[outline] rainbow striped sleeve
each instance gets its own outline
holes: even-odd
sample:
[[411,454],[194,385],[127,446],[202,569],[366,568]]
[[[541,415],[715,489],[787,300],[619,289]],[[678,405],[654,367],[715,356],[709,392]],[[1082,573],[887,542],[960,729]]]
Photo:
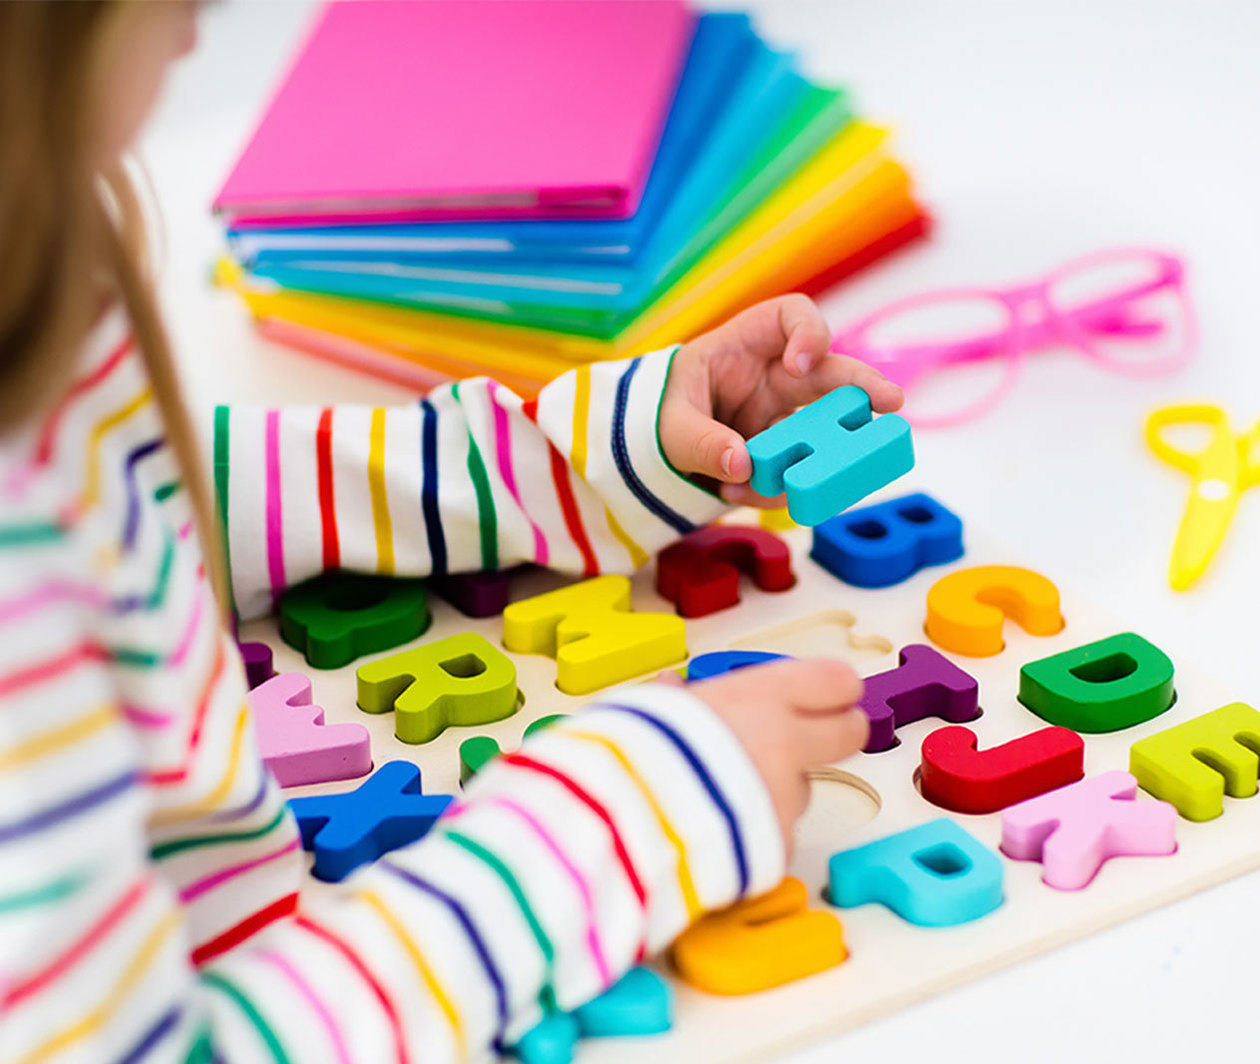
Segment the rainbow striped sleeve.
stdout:
[[[511,1043],[547,1009],[574,1007],[665,944],[699,913],[772,886],[783,872],[784,853],[771,803],[743,748],[720,720],[686,689],[644,685],[570,717],[485,769],[428,836],[334,888],[310,883],[295,823],[254,742],[243,674],[232,640],[218,628],[199,550],[142,368],[116,316],[87,353],[83,374],[46,420],[0,442],[0,1062],[10,1064],[257,1061],[261,1064],[454,1064]],[[336,564],[407,573],[535,559],[582,571],[623,565],[719,505],[671,473],[655,445],[655,415],[670,355],[572,373],[528,405],[485,380],[444,388],[409,410],[219,411],[215,485],[231,537],[255,536],[257,549],[233,552],[235,587],[262,609],[274,588]]]
[[572,1009],[606,988],[636,962],[660,950],[701,913],[773,887],[785,871],[780,830],[764,787],[740,744],[713,713],[686,690],[649,684],[573,715],[483,770],[432,832],[418,844],[394,852],[346,882],[339,897],[310,899],[294,920],[275,923],[257,945],[228,954],[207,967],[214,1030],[237,1035],[255,1059],[302,1061],[453,1062],[509,1046],[552,1008]]
[[[237,813],[214,834],[158,842],[153,834],[154,792],[145,786],[142,730],[129,725],[108,671],[109,650],[93,640],[98,603],[77,593],[68,548],[51,535],[0,568],[0,617],[22,627],[22,639],[0,640],[0,1039],[5,1064],[43,1064],[73,1057],[125,1064],[146,1060],[298,1062],[455,1064],[510,1045],[552,1008],[571,1009],[614,983],[631,965],[661,949],[699,914],[772,887],[784,872],[784,850],[772,804],[743,747],[710,710],[685,689],[645,684],[573,715],[483,770],[425,840],[392,853],[344,883],[268,914],[220,950],[195,946],[193,911],[202,894],[242,893],[242,880],[270,858],[273,823],[242,831]],[[181,884],[168,865],[170,857],[204,861],[203,877]],[[33,564],[34,553],[48,555],[46,571]]]
[[155,872],[148,858],[148,819],[152,805],[144,791],[141,749],[110,673],[113,649],[95,623],[102,609],[92,558],[51,511],[17,506],[0,514],[0,1060],[24,1064],[75,1059],[121,1059],[140,1042],[161,1040],[167,1053],[193,1043],[198,1019],[183,1003],[193,989],[183,911],[171,885]]
[[719,516],[723,503],[671,469],[658,444],[657,415],[674,348],[626,361],[601,363],[575,369],[549,384],[530,404],[491,380],[478,378],[439,388],[409,407],[220,408],[215,419],[215,485],[228,543],[236,608],[243,618],[266,613],[283,588],[331,568],[410,576],[499,568],[529,562],[584,576],[634,569],[668,541]]

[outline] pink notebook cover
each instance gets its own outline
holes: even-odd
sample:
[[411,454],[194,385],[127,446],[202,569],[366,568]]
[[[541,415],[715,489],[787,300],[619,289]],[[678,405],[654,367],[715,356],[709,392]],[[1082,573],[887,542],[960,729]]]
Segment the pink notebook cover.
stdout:
[[636,209],[690,42],[696,19],[680,0],[354,0],[328,4],[322,12],[213,205],[238,224],[488,217],[627,216]]

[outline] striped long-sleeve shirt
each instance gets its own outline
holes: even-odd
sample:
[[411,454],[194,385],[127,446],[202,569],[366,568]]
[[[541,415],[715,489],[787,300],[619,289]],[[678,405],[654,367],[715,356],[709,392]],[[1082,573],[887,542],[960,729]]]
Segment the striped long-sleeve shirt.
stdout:
[[[78,377],[49,414],[0,442],[0,1056],[4,1064],[167,1061],[450,1062],[514,1040],[552,1003],[571,1008],[665,943],[699,912],[773,886],[783,871],[783,848],[767,795],[743,750],[717,717],[685,690],[645,686],[575,716],[484,771],[428,837],[349,879],[336,893],[300,898],[306,871],[294,822],[257,752],[235,645],[219,628],[183,491],[124,319],[113,315],[92,339]],[[669,353],[567,374],[528,407],[488,381],[464,381],[404,410],[230,410],[218,416],[216,484],[226,515],[234,591],[243,614],[265,611],[278,589],[332,565],[410,575],[532,560],[582,573],[630,566],[681,530],[711,518],[720,504],[671,471],[656,445],[656,419]]]
[[503,568],[523,561],[582,575],[636,569],[663,543],[719,516],[724,504],[674,472],[660,452],[656,430],[657,412],[673,352],[665,351],[639,359],[585,366],[559,377],[529,403],[484,377],[443,387],[411,406],[394,408],[342,407],[273,410],[251,407],[220,407],[216,415],[214,445],[217,493],[226,526],[237,610],[246,618],[266,612],[281,589],[330,568],[413,575]]

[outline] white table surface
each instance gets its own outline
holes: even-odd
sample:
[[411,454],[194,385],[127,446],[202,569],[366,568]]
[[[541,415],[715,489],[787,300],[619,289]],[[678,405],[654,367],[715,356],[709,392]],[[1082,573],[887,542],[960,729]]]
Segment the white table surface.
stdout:
[[[750,4],[766,37],[799,53],[811,74],[854,87],[864,114],[896,124],[898,154],[910,163],[938,225],[934,239],[851,281],[823,304],[834,324],[903,294],[951,284],[999,284],[1032,277],[1078,253],[1114,244],[1155,243],[1187,254],[1202,325],[1202,355],[1177,377],[1137,384],[1111,377],[1066,353],[1032,360],[1013,399],[979,424],[918,436],[919,474],[939,498],[1013,547],[1050,576],[1076,585],[1176,655],[1203,664],[1255,704],[1260,695],[1255,609],[1260,573],[1260,493],[1245,501],[1212,573],[1190,594],[1171,593],[1164,580],[1167,554],[1187,487],[1179,475],[1151,460],[1140,440],[1142,417],[1156,403],[1192,397],[1222,402],[1242,425],[1260,417],[1259,268],[1260,77],[1256,65],[1260,4],[1069,1],[1054,3],[813,0]],[[1056,1061],[1209,1056],[1238,1047],[1255,1008],[1254,957],[1260,954],[1260,874],[1253,874],[943,996],[790,1058],[793,1064],[911,1059]],[[176,73],[144,143],[168,235],[162,296],[198,418],[222,400],[392,402],[409,398],[401,389],[316,363],[254,337],[242,307],[207,281],[221,239],[206,208],[310,11],[307,3],[239,2],[205,12],[200,49]]]

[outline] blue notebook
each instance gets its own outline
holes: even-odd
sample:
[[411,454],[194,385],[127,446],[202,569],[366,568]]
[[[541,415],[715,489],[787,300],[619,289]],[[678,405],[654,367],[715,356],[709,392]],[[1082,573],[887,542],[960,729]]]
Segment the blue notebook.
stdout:
[[286,264],[295,260],[382,261],[492,261],[503,256],[532,261],[546,261],[552,258],[633,261],[688,171],[699,146],[723,109],[725,96],[766,48],[755,35],[745,14],[712,12],[701,17],[638,211],[627,219],[459,222],[299,227],[267,229],[229,229],[227,234],[232,253],[247,265]]

